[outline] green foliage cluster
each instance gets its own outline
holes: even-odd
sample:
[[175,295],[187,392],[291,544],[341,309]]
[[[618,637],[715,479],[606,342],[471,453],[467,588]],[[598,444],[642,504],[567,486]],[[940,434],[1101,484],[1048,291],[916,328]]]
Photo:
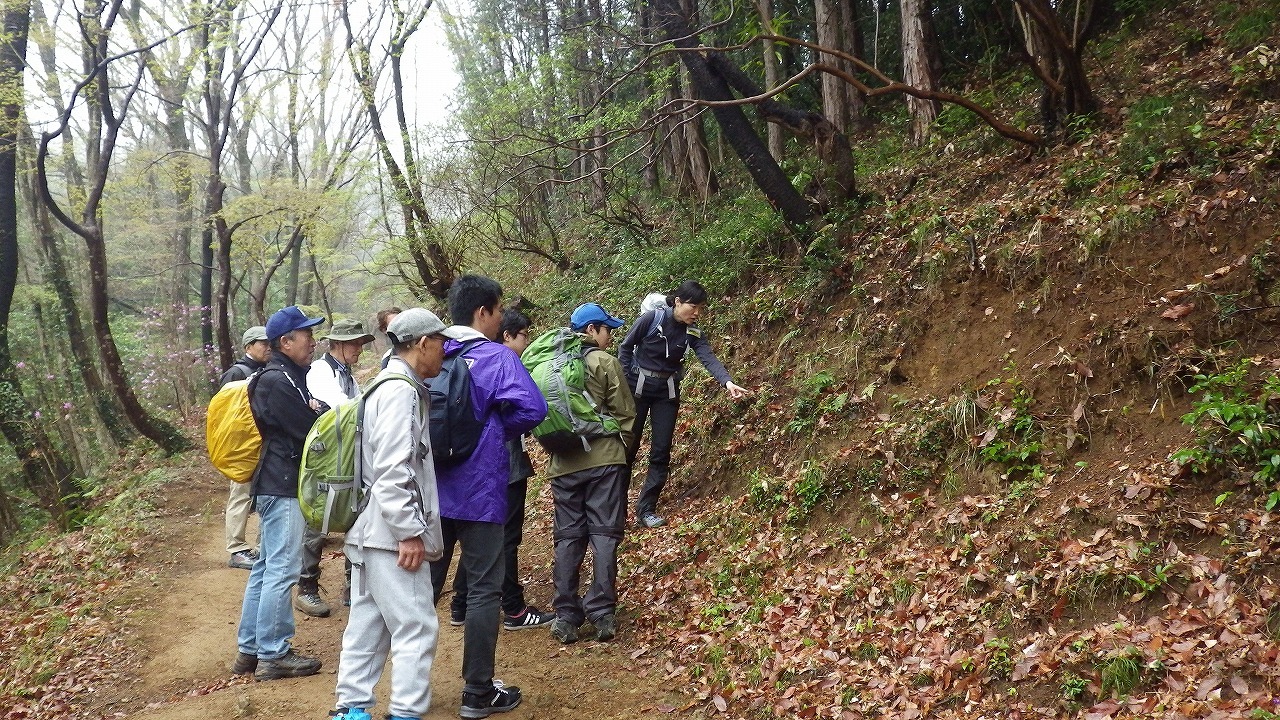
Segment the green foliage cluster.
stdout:
[[1122,651],[1115,653],[1103,661],[1100,667],[1101,686],[1099,695],[1106,697],[1112,694],[1122,697],[1128,696],[1142,682],[1144,669],[1142,653],[1137,648],[1127,647]]
[[1223,37],[1229,46],[1236,50],[1246,50],[1269,40],[1274,40],[1277,28],[1280,24],[1280,1],[1270,0],[1254,6],[1241,14],[1239,4],[1231,2],[1221,2],[1215,9],[1216,19],[1228,27]]
[[1009,378],[996,378],[988,382],[987,387],[1001,389],[1006,399],[1004,404],[992,408],[989,413],[993,421],[987,432],[989,437],[979,450],[979,457],[985,462],[999,464],[1006,467],[1011,478],[1017,475],[1037,480],[1044,477],[1044,470],[1039,461],[1043,445],[1043,426],[1031,409],[1035,402],[1034,398],[1015,375]]
[[1205,109],[1202,101],[1189,94],[1141,97],[1128,108],[1125,133],[1116,152],[1122,171],[1143,176],[1150,174],[1158,165],[1178,161],[1193,165],[1201,148],[1199,140],[1204,133]]
[[1259,487],[1270,491],[1265,506],[1269,511],[1280,505],[1280,406],[1280,373],[1272,373],[1262,380],[1260,387],[1247,381],[1253,363],[1247,357],[1219,373],[1197,374],[1190,392],[1203,394],[1192,406],[1192,411],[1183,416],[1182,421],[1196,429],[1196,445],[1176,451],[1171,458],[1198,475],[1218,470],[1234,474],[1249,473]]
[[786,523],[794,525],[804,522],[819,507],[833,509],[838,499],[856,487],[856,479],[813,462],[805,462],[795,478],[777,478],[759,470],[753,470],[748,479],[747,494],[747,504],[750,509],[763,515],[781,515]]

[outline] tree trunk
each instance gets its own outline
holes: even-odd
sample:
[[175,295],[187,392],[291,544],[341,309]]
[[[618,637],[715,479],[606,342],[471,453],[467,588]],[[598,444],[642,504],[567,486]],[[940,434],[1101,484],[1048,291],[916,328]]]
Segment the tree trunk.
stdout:
[[0,87],[4,90],[0,113],[3,123],[0,127],[0,431],[11,445],[20,464],[25,484],[63,529],[68,525],[68,505],[76,502],[77,492],[71,465],[44,432],[42,423],[32,420],[34,412],[24,397],[10,354],[8,326],[18,275],[17,200],[17,146],[19,120],[23,102],[23,78],[30,13],[29,0],[0,0],[5,42],[0,44]]
[[[856,0],[843,0],[837,4],[841,16],[839,22],[845,51],[856,57],[863,58],[864,52],[861,29],[858,24],[857,5]],[[847,135],[854,130],[864,127],[866,120],[866,96],[860,88],[846,85],[845,89],[849,111],[849,125],[843,133]],[[839,66],[852,75],[858,71],[853,62],[842,59]]]
[[1094,113],[1098,106],[1083,65],[1083,49],[1094,27],[1095,5],[1091,0],[1078,0],[1072,5],[1073,21],[1070,29],[1066,28],[1057,10],[1045,0],[1015,0],[1014,10],[1023,39],[1025,58],[1044,85],[1041,108],[1046,134],[1064,125],[1070,116]]
[[[717,105],[712,107],[712,112],[721,127],[723,135],[743,162],[758,188],[791,225],[805,226],[812,218],[812,210],[778,165],[740,107],[735,105]],[[676,0],[654,0],[656,18],[668,41],[684,51],[679,54],[689,72],[695,94],[700,99],[712,101],[730,101],[734,98],[724,81],[710,71],[703,56],[695,50],[700,46]]]
[[[816,190],[810,193],[824,210],[845,202],[853,196],[855,189],[855,170],[851,148],[846,136],[821,114],[809,111],[798,110],[768,98],[756,104],[759,113],[771,126],[776,124],[811,142],[821,163]],[[746,96],[754,96],[762,94],[749,76],[722,53],[708,54],[708,66],[733,89]]]
[[[765,91],[771,91],[782,82],[776,48],[773,40],[764,40],[762,46],[765,86]],[[771,123],[767,127],[767,142],[771,155],[780,163],[784,158],[784,139],[781,126]],[[767,34],[775,34],[773,26],[772,0],[757,0],[757,6],[761,21],[761,26]],[[826,89],[825,82],[823,88],[825,99]],[[818,0],[818,2],[830,2],[830,0]],[[846,0],[851,4],[854,0]]]
[[[933,34],[930,28],[931,0],[901,0],[902,50],[904,80],[907,85],[929,91],[937,90],[937,77],[933,69],[932,52],[927,41]],[[939,112],[939,104],[935,101],[908,96],[907,104],[911,119],[911,133],[913,144],[922,145],[928,140],[932,126]]]
[[[23,191],[39,253],[42,259],[44,280],[57,295],[62,316],[62,324],[76,369],[97,415],[111,442],[117,446],[127,445],[136,436],[122,417],[123,410],[116,397],[103,383],[96,367],[93,350],[85,333],[73,287],[63,254],[60,242],[47,209],[38,199],[36,188],[28,182],[23,184]],[[30,182],[35,180],[28,175]]]
[[[846,84],[842,79],[830,73],[822,73],[821,82],[823,114],[840,133],[847,133],[849,125],[849,110],[847,101]],[[816,40],[819,45],[841,51],[847,50],[842,40],[841,31],[841,13],[837,5],[844,4],[838,0],[815,0],[815,12]],[[842,59],[835,55],[827,53],[820,53],[818,59],[821,63],[838,66],[844,65]]]

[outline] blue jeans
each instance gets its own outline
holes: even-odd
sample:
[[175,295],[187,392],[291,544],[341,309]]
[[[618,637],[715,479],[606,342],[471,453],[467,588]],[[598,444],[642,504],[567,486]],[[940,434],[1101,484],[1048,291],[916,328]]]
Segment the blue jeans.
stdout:
[[288,654],[295,626],[290,591],[299,579],[304,521],[297,497],[257,496],[254,500],[254,507],[260,518],[260,557],[251,569],[244,597],[237,641],[239,652],[256,656],[261,660],[275,660]]

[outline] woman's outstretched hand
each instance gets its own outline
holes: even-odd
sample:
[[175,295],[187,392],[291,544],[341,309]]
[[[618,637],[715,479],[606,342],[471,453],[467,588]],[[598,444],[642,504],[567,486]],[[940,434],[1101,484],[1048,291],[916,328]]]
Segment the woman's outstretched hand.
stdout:
[[736,400],[747,397],[752,393],[732,382],[728,382],[725,386],[726,389],[731,398]]

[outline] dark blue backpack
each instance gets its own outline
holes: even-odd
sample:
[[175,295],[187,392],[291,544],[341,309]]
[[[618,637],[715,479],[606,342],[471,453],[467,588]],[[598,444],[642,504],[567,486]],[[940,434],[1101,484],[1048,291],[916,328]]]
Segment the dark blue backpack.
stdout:
[[467,459],[474,453],[485,424],[484,418],[476,417],[471,397],[472,383],[466,354],[474,346],[487,340],[476,339],[464,342],[458,350],[444,359],[440,373],[425,382],[430,393],[429,432],[433,458],[438,467],[447,467],[459,464]]

